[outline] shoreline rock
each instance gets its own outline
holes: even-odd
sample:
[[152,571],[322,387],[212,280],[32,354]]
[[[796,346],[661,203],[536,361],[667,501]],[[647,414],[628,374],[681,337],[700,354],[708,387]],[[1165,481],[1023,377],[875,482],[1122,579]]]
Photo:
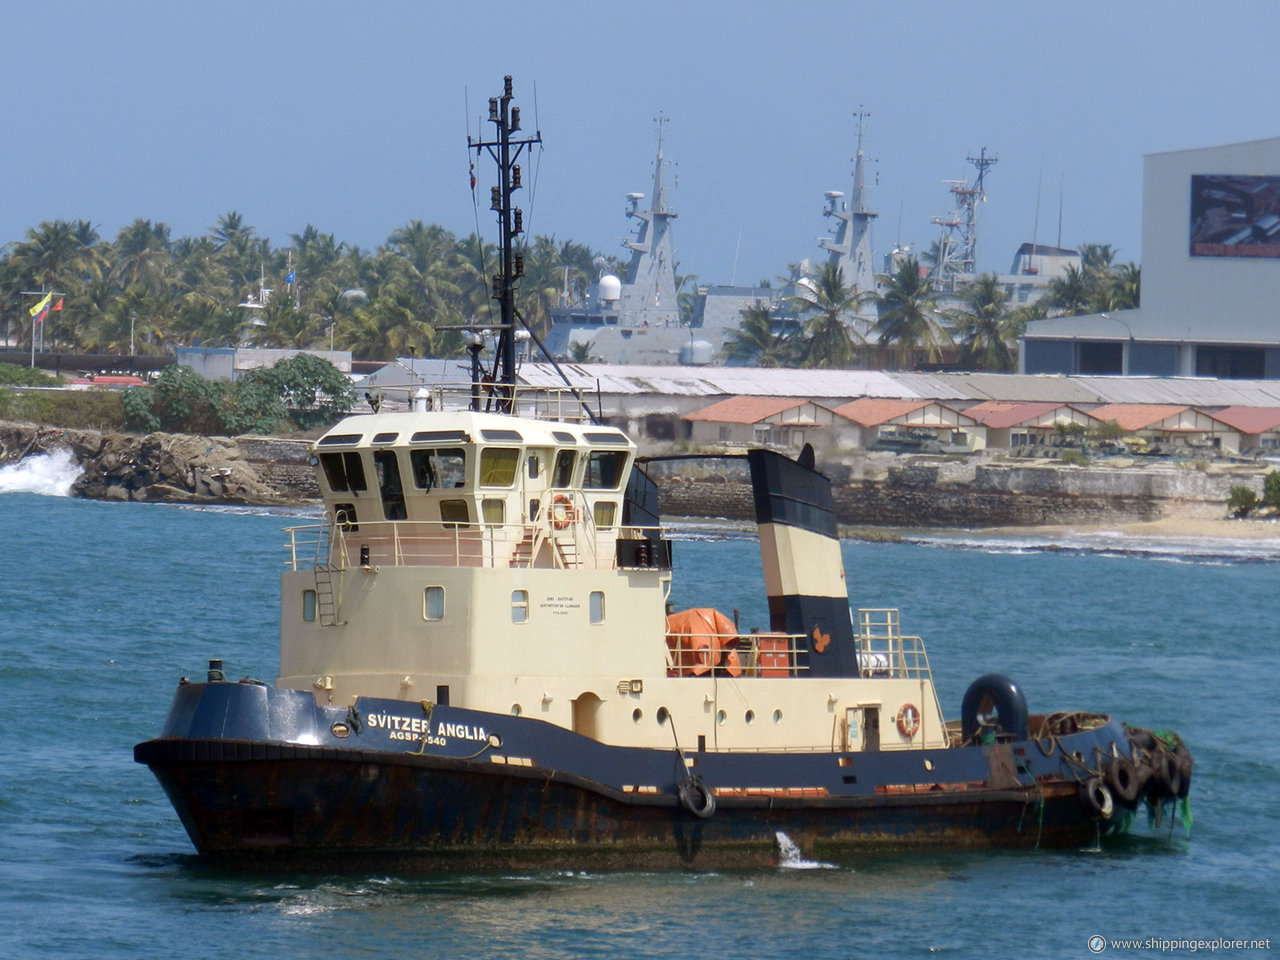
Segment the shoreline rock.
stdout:
[[296,506],[314,502],[320,496],[307,461],[309,441],[254,437],[228,438],[157,433],[141,435],[46,427],[42,425],[0,422],[0,464],[11,464],[34,455],[69,449],[83,471],[72,486],[71,495],[87,499],[191,503],[216,503],[259,506]]

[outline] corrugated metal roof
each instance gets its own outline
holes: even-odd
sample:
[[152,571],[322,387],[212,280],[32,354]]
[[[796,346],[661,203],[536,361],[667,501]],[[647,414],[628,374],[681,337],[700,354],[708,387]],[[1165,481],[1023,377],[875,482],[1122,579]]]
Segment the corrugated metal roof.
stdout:
[[[1209,378],[1036,375],[981,373],[922,373],[852,370],[809,370],[778,368],[579,364],[560,364],[573,387],[593,394],[598,390],[612,396],[651,395],[718,398],[738,396],[806,397],[814,400],[843,401],[861,397],[938,400],[956,404],[985,401],[1069,403],[1075,405],[1120,403],[1177,404],[1205,407],[1280,407],[1280,380],[1218,380]],[[469,378],[467,358],[441,359],[403,358],[370,376],[368,385],[466,382]],[[553,364],[529,362],[519,368],[521,382],[536,387],[562,388],[565,384]]]

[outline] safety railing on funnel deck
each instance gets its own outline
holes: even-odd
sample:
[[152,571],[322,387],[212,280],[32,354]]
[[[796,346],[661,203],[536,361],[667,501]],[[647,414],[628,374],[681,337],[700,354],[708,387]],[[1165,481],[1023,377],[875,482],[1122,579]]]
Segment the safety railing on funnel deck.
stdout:
[[900,618],[898,609],[870,608],[857,610],[858,633],[856,638],[860,673],[865,677],[886,677],[931,680],[931,673],[923,640],[915,636],[903,636],[900,631]]

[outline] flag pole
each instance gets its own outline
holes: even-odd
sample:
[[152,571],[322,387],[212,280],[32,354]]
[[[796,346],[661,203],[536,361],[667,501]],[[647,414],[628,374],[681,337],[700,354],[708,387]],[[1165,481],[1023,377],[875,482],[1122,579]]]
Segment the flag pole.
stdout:
[[32,319],[31,344],[31,359],[30,364],[31,368],[35,369],[36,337],[36,326],[41,323],[50,311],[52,298],[56,296],[60,298],[59,304],[66,294],[53,291],[45,291],[42,286],[41,291],[20,291],[20,296],[35,296],[41,298],[34,307],[30,308],[28,312]]

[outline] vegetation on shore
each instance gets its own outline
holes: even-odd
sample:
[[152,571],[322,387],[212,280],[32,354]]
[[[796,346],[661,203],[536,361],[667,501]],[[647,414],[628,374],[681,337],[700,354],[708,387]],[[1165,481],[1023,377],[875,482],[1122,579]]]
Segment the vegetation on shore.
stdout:
[[[493,323],[490,278],[495,271],[496,249],[475,235],[460,238],[442,227],[414,220],[393,231],[384,244],[370,252],[309,225],[276,247],[235,211],[222,215],[204,236],[175,238],[166,224],[138,218],[107,241],[89,221],[49,221],[29,230],[24,240],[9,244],[0,258],[0,322],[8,342],[29,348],[33,325],[28,311],[39,299],[23,291],[52,290],[54,305],[37,331],[46,349],[68,352],[167,355],[180,345],[227,346],[249,343],[264,347],[350,350],[357,359],[380,359],[409,354],[447,356],[463,352],[462,333],[447,326]],[[565,283],[576,289],[595,279],[597,253],[582,245],[538,236],[524,246],[520,309],[537,331],[546,330],[550,310]],[[254,322],[248,325],[245,304],[252,304]]]
[[[1082,265],[1049,282],[1047,296],[1031,305],[1014,307],[1009,293],[995,274],[982,274],[954,295],[938,290],[928,264],[930,258],[901,257],[890,272],[877,276],[877,291],[860,291],[846,282],[841,267],[824,262],[807,283],[796,284],[799,292],[772,308],[761,305],[746,309],[739,329],[731,333],[722,353],[730,361],[767,366],[844,368],[883,365],[909,370],[916,362],[939,363],[950,354],[961,369],[1007,372],[1016,368],[1016,343],[1030,320],[1136,307],[1139,301],[1139,268],[1133,263],[1116,265],[1110,244],[1084,244],[1080,249]],[[876,319],[872,322],[854,320],[861,306],[874,304]]]
[[60,385],[60,379],[9,364],[0,364],[0,385],[13,385],[18,389],[0,390],[0,420],[26,421],[62,427],[145,433],[160,431],[212,436],[313,430],[331,424],[352,409],[356,396],[347,378],[328,361],[310,354],[299,354],[268,367],[251,370],[234,382],[205,380],[188,367],[172,365],[164,369],[154,385],[131,388],[123,392],[111,390],[25,390],[20,387],[47,387]]
[[1265,510],[1272,516],[1280,511],[1280,470],[1267,472],[1263,480],[1263,488],[1261,496],[1252,488],[1242,485],[1233,485],[1230,490],[1227,505],[1228,512],[1234,517],[1243,518]]
[[[165,356],[181,345],[222,346],[249,344],[263,347],[350,350],[356,359],[386,359],[398,355],[451,356],[463,353],[463,327],[494,324],[491,280],[496,268],[496,249],[476,234],[461,238],[440,226],[414,220],[395,230],[373,251],[348,244],[310,224],[277,247],[232,210],[200,237],[174,237],[166,223],[137,219],[107,241],[89,221],[46,221],[0,252],[0,323],[6,343],[27,349],[34,331],[47,351]],[[993,274],[980,277],[957,298],[942,299],[929,272],[930,258],[903,257],[880,281],[879,293],[850,287],[836,266],[826,265],[775,311],[745,311],[743,325],[726,346],[727,358],[775,366],[845,367],[892,361],[907,367],[922,353],[932,362],[952,348],[961,367],[991,370],[1012,370],[1016,340],[1030,318],[1136,306],[1138,267],[1116,264],[1109,244],[1082,245],[1082,267],[1051,283],[1048,297],[1032,308],[1014,307]],[[597,278],[600,267],[621,273],[623,263],[575,242],[536,235],[521,247],[520,312],[538,335],[547,333],[551,311],[565,290],[582,291]],[[695,276],[677,277],[682,319],[690,318],[697,285]],[[34,291],[54,291],[50,310],[38,327],[29,314],[40,298]],[[858,307],[873,300],[879,317],[871,331],[853,320]]]

